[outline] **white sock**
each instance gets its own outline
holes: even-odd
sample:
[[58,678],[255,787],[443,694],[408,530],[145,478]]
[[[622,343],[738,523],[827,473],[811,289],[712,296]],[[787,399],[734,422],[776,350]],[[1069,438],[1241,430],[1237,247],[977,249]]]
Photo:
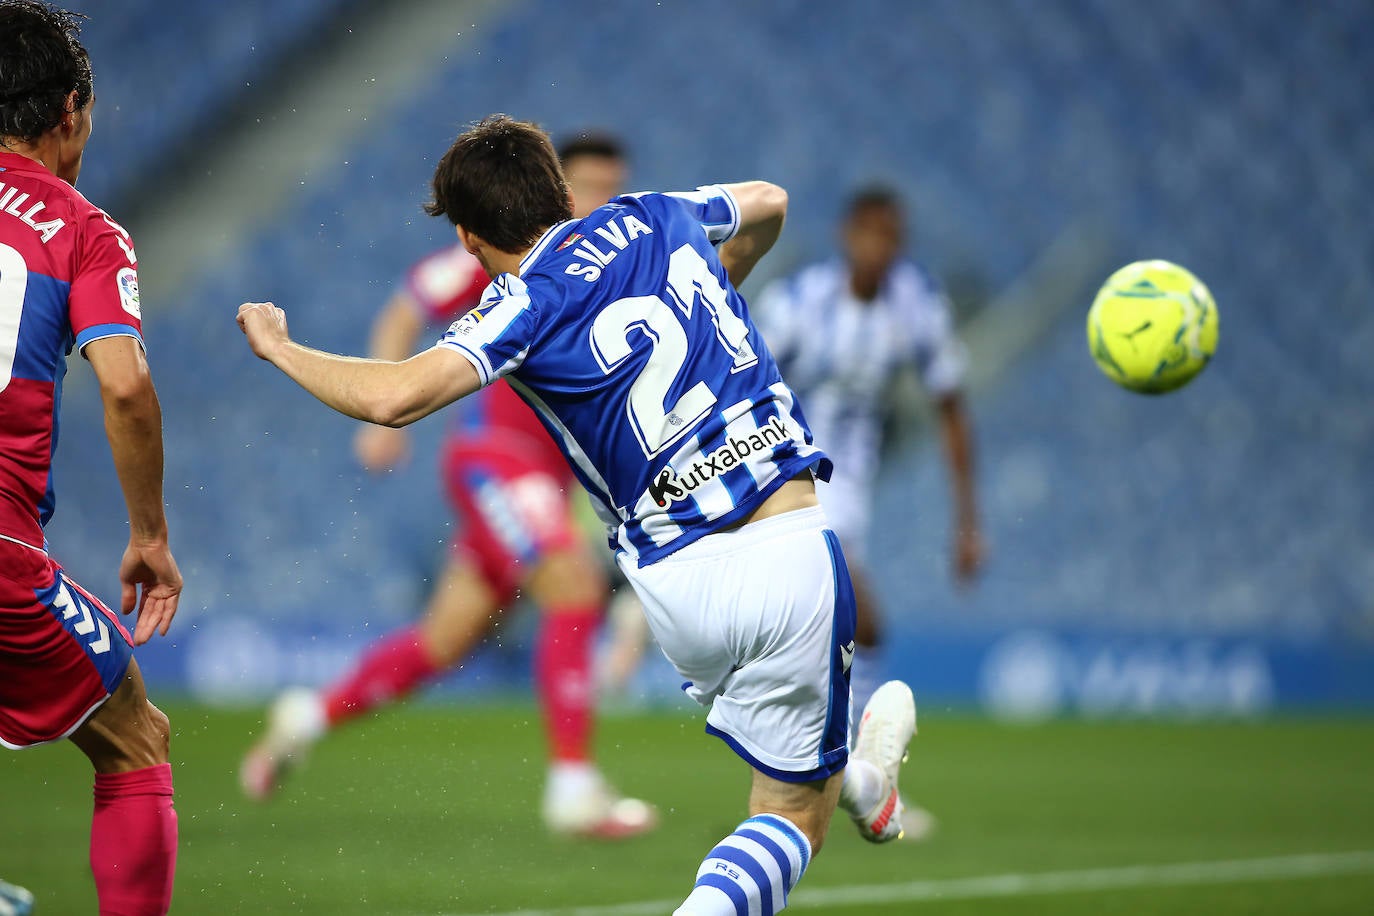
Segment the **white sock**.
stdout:
[[292,688],[281,694],[273,705],[270,715],[270,733],[283,744],[293,747],[312,745],[325,735],[329,726],[322,696],[317,691],[301,688]]
[[869,761],[856,759],[851,756],[844,772],[839,802],[839,806],[851,816],[864,817],[884,799],[884,775],[878,766]]
[[734,916],[756,912],[763,916],[771,916],[785,908],[788,895],[804,873],[811,856],[810,840],[789,820],[776,814],[761,814],[748,819],[713,849],[700,866],[693,892],[675,912],[674,916]]
[[583,761],[559,761],[551,764],[547,774],[546,793],[551,800],[561,803],[572,803],[600,790],[602,783],[599,772],[593,763]]

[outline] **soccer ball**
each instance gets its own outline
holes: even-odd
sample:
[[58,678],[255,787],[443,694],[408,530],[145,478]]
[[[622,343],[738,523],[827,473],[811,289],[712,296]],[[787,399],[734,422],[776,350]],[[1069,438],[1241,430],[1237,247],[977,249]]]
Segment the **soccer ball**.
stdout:
[[1207,364],[1217,347],[1219,319],[1216,306],[1207,287],[1185,268],[1161,259],[1131,263],[1112,274],[1096,295],[1087,317],[1087,334],[1091,355],[1103,373],[1121,386],[1140,393],[1159,394],[1179,388],[1196,376]]

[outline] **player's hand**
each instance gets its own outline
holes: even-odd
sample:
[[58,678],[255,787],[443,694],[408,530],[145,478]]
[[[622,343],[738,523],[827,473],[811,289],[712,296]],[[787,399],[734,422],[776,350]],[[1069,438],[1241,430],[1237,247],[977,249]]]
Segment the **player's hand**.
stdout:
[[960,524],[956,530],[953,554],[953,564],[956,581],[962,585],[971,584],[981,571],[985,557],[985,546],[978,528],[976,524]]
[[237,316],[237,323],[247,337],[251,350],[260,358],[271,362],[274,351],[290,341],[285,312],[271,303],[245,303],[240,306]]
[[409,457],[409,436],[405,430],[369,424],[361,427],[354,438],[354,449],[356,458],[364,469],[372,473],[381,473],[403,464]]
[[156,631],[166,637],[177,608],[184,581],[166,542],[140,543],[131,539],[122,559],[119,575],[121,583],[121,612],[127,615],[137,608],[137,620],[134,632],[134,645],[144,645]]

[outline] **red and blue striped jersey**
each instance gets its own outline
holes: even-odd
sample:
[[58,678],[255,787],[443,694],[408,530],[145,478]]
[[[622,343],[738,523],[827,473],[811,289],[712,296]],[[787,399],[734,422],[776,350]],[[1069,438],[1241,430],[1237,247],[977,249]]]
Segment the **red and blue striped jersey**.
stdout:
[[112,336],[130,336],[142,342],[136,254],[128,233],[104,212],[38,162],[17,154],[0,153],[0,538],[43,550],[43,529],[56,507],[51,467],[58,439],[58,415],[67,357],[74,347],[79,351],[94,340]]

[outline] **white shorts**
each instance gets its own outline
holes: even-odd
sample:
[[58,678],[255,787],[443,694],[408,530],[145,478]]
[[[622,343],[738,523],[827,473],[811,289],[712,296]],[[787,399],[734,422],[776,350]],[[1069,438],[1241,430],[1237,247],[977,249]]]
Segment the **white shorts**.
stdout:
[[820,507],[782,514],[726,532],[708,535],[643,569],[622,554],[619,565],[641,599],[649,625],[664,654],[688,682],[683,690],[709,709],[706,728],[762,773],[787,782],[811,782],[839,772],[847,762],[846,738],[849,712],[849,666],[853,653],[854,597],[843,555]]

